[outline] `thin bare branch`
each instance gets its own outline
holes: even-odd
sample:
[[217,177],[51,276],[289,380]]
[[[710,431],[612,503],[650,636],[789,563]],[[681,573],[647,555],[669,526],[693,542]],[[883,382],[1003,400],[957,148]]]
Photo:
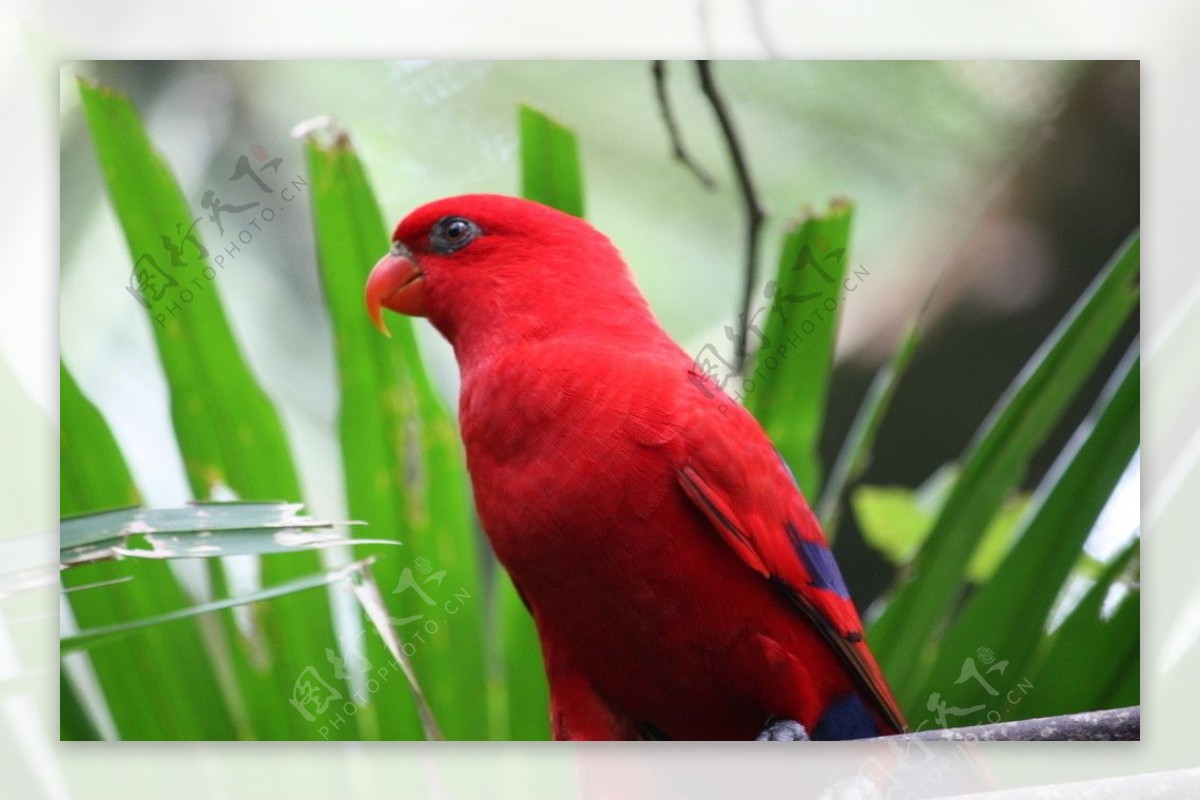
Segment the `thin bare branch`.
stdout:
[[666,66],[664,61],[656,60],[652,62],[652,70],[659,109],[669,136],[673,157],[694,174],[703,186],[710,191],[716,189],[716,183],[709,173],[696,162],[684,148],[681,134],[670,103],[665,78]]
[[744,373],[746,357],[748,333],[754,289],[757,283],[757,269],[759,236],[765,213],[754,186],[743,149],[727,107],[713,79],[710,61],[697,61],[697,66],[702,89],[716,116],[732,160],[745,212],[747,223],[745,253],[745,279],[735,363],[738,371]]

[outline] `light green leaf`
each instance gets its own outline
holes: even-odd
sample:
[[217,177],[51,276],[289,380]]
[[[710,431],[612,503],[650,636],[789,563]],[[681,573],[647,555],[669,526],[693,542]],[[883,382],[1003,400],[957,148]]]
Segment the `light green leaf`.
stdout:
[[[944,490],[929,498],[905,488],[864,486],[857,489],[852,496],[852,507],[866,542],[898,567],[910,564],[931,531],[945,497]],[[1015,538],[1017,523],[1030,502],[1027,495],[1019,494],[1007,499],[972,555],[967,570],[967,578],[976,584],[985,581],[996,568]]]
[[873,547],[894,564],[900,566],[910,562],[925,539],[934,521],[936,511],[921,507],[914,492],[906,488],[890,487],[862,486],[855,490],[852,497],[852,507],[865,541]]

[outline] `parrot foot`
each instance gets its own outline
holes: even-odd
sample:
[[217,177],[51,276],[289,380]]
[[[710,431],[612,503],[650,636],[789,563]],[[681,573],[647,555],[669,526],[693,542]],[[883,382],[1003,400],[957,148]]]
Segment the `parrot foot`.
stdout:
[[770,722],[756,738],[756,741],[807,741],[811,739],[803,726],[796,721],[784,719]]

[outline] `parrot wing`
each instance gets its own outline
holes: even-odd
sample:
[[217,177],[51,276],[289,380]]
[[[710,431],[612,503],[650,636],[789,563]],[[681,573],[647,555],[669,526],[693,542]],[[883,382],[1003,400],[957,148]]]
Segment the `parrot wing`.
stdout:
[[816,518],[805,501],[786,464],[750,415],[731,402],[719,417],[709,409],[695,415],[686,430],[684,456],[675,473],[682,490],[739,558],[765,579],[777,584],[809,623],[820,633],[852,675],[866,698],[874,701],[878,713],[899,732],[904,730],[904,717],[864,639],[862,623]]

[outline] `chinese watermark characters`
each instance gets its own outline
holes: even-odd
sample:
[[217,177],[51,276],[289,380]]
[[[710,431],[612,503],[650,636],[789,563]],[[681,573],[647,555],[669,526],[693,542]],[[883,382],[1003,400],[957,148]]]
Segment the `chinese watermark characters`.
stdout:
[[[827,240],[818,237],[813,246],[803,245],[791,270],[796,273],[809,268],[818,288],[802,294],[779,294],[777,280],[768,281],[763,292],[761,305],[750,315],[739,315],[738,329],[725,325],[724,332],[728,341],[736,345],[741,332],[757,346],[758,356],[754,373],[740,376],[732,359],[726,359],[716,345],[708,343],[696,354],[688,378],[708,399],[718,401],[722,415],[727,411],[729,395],[739,403],[756,390],[760,382],[807,342],[839,307],[842,289],[853,293],[870,272],[861,266],[838,278],[845,255],[844,248],[831,249]],[[783,340],[774,341],[765,333],[772,315],[779,316],[779,330],[788,332]]]
[[[316,666],[306,666],[294,683],[290,703],[305,720],[318,726],[318,733],[325,740],[348,723],[376,692],[395,677],[403,677],[403,666],[393,657],[387,656],[381,664],[373,664],[367,655],[367,638],[379,635],[372,629],[364,629],[350,643],[343,643],[341,648],[325,648],[326,663],[324,675]],[[410,658],[419,652],[473,597],[465,586],[451,592],[442,584],[447,574],[445,570],[434,571],[429,559],[420,557],[402,571],[393,594],[412,592],[418,601],[414,613],[401,618],[390,617],[389,621],[399,637],[404,656]]]
[[[213,189],[205,190],[200,204],[209,214],[176,224],[173,232],[161,234],[161,251],[140,253],[135,260],[126,289],[141,306],[149,311],[155,324],[165,328],[168,317],[174,318],[202,292],[208,291],[207,284],[238,257],[287,205],[300,196],[308,186],[306,178],[298,174],[293,179],[281,179],[279,175],[282,157],[271,158],[263,145],[255,145],[250,152],[262,164],[256,168],[245,155],[240,156],[227,183],[236,184],[240,181],[239,190],[253,192],[252,199],[246,202],[227,202]],[[202,222],[215,227],[218,237],[224,238],[225,246],[211,251],[202,243],[197,229]],[[226,224],[237,223],[242,229],[226,237]],[[248,220],[240,215],[251,214]]]

